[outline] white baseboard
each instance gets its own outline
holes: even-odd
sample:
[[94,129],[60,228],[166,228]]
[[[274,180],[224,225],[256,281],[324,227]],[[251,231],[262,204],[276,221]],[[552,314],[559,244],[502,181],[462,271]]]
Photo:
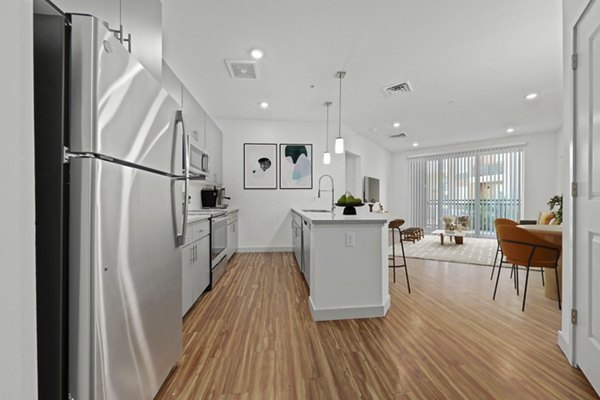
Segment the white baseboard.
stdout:
[[558,346],[564,354],[569,362],[572,366],[576,366],[575,361],[573,357],[573,353],[572,352],[573,348],[566,337],[565,336],[563,331],[558,331],[558,338],[557,342]]
[[373,318],[384,317],[390,306],[390,298],[389,295],[385,303],[380,305],[355,307],[340,308],[322,309],[317,310],[315,307],[311,297],[309,297],[309,307],[314,321],[320,321],[350,319]]
[[247,247],[241,248],[241,247],[237,249],[237,252],[242,253],[246,253],[267,252],[289,252],[293,251],[292,247],[290,246],[282,246],[280,247]]

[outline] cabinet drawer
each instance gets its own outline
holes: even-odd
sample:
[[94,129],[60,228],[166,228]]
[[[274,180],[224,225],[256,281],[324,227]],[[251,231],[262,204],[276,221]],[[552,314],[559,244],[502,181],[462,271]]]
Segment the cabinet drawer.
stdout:
[[227,217],[228,224],[230,224],[238,220],[238,212],[236,211],[232,213],[229,213]]
[[192,240],[195,241],[199,240],[206,236],[210,234],[210,223],[207,219],[206,221],[200,221],[195,223],[191,225],[190,229],[192,233]]
[[292,216],[293,222],[297,224],[297,225],[301,227],[302,225],[302,217],[294,212],[292,212]]

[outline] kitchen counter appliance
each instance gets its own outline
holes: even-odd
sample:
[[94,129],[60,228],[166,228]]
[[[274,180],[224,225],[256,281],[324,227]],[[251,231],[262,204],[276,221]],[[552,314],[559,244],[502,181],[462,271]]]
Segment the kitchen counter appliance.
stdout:
[[64,15],[44,0],[35,0],[34,45],[36,180],[38,359],[38,385],[45,398],[102,400],[107,399],[147,400],[154,397],[179,357],[182,349],[181,288],[181,245],[186,235],[187,205],[189,139],[185,133],[182,114],[177,104],[142,66],[96,18],[86,15]]
[[224,200],[230,200],[230,197],[225,196],[225,188],[217,188],[216,186],[212,188],[203,188],[201,191],[201,196],[202,208],[225,208],[228,206],[224,202]]

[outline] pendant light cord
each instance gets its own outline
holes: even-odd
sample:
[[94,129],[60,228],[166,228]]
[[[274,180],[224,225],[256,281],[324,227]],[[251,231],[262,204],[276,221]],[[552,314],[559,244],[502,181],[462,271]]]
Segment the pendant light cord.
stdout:
[[328,145],[329,141],[328,140],[329,122],[329,108],[331,104],[330,102],[326,102],[325,105],[326,105],[327,115],[326,134],[326,152],[328,152]]
[[342,107],[342,76],[340,73],[339,80],[339,127],[338,138],[341,138],[341,127]]

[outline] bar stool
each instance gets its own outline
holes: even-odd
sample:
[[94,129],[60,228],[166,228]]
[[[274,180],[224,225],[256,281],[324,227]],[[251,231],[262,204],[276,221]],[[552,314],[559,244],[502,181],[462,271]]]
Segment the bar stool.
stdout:
[[[402,232],[400,228],[405,222],[405,221],[401,219],[397,219],[389,222],[388,227],[392,232],[392,254],[391,259],[388,255],[388,261],[392,259],[392,265],[387,264],[389,268],[393,268],[393,279],[396,283],[396,279],[395,268],[404,268],[405,270],[407,284],[409,295],[411,292],[409,280],[405,255],[403,244]],[[399,242],[401,246],[402,253],[403,263],[402,265],[396,265],[396,250],[395,241],[396,229],[398,232]]]

